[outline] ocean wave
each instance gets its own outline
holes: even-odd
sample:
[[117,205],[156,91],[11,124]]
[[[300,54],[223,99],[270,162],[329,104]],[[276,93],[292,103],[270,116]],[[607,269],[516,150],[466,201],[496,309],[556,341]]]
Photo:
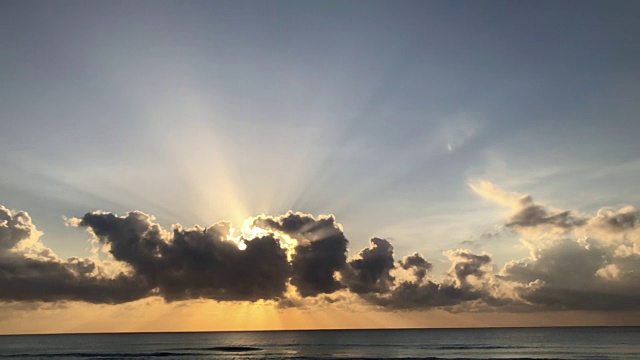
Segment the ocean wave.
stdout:
[[243,352],[258,351],[263,350],[262,348],[250,346],[215,346],[213,347],[205,347],[183,348],[177,348],[171,350],[184,351],[210,351],[231,352]]
[[421,349],[446,350],[490,350],[511,349],[520,349],[531,348],[530,346],[508,345],[472,345],[470,344],[464,345],[451,345],[433,346],[429,346],[421,347]]

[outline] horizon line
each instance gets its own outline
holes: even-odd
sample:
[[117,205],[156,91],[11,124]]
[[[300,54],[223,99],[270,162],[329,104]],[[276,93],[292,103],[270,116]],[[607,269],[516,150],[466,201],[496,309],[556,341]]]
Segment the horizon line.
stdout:
[[129,332],[125,331],[121,332],[77,332],[31,333],[9,334],[0,334],[0,336],[28,336],[83,335],[123,335],[146,334],[192,334],[215,333],[248,333],[271,332],[301,332],[305,331],[309,332],[316,331],[373,331],[396,330],[472,330],[513,329],[531,329],[588,328],[640,328],[640,325],[561,325],[557,326],[480,326],[476,327],[472,326],[466,327],[409,327],[387,328],[382,327],[378,328],[343,328],[309,329],[274,329],[252,330],[218,330],[196,331],[142,331],[138,332],[134,331]]

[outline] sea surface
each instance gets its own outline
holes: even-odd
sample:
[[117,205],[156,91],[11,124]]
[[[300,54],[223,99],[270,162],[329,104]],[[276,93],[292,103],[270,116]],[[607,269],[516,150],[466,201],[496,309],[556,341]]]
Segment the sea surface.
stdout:
[[364,359],[399,358],[422,359],[640,359],[640,327],[568,327],[564,328],[508,328],[472,329],[341,330],[244,332],[156,333],[76,334],[44,335],[15,335],[0,336],[0,359],[186,359]]

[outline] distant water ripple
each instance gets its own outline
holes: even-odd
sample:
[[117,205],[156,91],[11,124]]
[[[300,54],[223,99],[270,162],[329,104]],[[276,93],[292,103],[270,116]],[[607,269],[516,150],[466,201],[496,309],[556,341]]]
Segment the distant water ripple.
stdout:
[[67,360],[90,359],[179,359],[198,360],[219,359],[223,360],[292,359],[300,360],[313,359],[434,359],[462,359],[575,360],[581,359],[620,360],[640,359],[640,327],[580,328],[516,328],[494,329],[431,329],[375,330],[290,331],[258,332],[174,333],[86,334],[0,336],[0,359],[56,359]]

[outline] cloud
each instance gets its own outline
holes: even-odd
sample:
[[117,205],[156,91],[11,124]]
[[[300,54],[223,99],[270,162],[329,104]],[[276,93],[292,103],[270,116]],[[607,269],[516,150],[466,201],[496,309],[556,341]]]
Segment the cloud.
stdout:
[[[408,307],[397,302],[400,294],[414,291],[411,305],[420,307],[459,303],[461,299],[470,298],[464,293],[468,287],[466,279],[477,272],[477,263],[486,259],[463,252],[451,253],[458,261],[450,284],[437,284],[425,278],[432,265],[419,254],[413,254],[395,263],[392,245],[386,239],[372,238],[369,247],[347,262],[347,239],[333,216],[322,216],[315,218],[311,215],[291,212],[274,217],[264,215],[251,219],[247,233],[258,234],[251,238],[234,238],[230,222],[220,222],[206,228],[198,226],[186,229],[176,224],[170,232],[158,225],[150,215],[137,211],[122,216],[100,211],[88,213],[81,218],[66,220],[69,225],[87,228],[98,242],[106,246],[110,254],[122,267],[115,277],[91,259],[71,258],[65,261],[52,257],[29,258],[27,253],[12,253],[22,241],[36,237],[35,243],[44,248],[37,238],[41,235],[25,212],[11,212],[5,209],[3,213],[4,224],[1,241],[4,249],[0,264],[3,284],[3,300],[63,301],[75,300],[99,303],[117,303],[131,301],[150,296],[160,296],[169,301],[202,298],[226,301],[278,300],[287,306],[304,303],[295,299],[287,299],[287,286],[291,286],[304,298],[347,290],[367,301],[393,308]],[[390,272],[401,268],[413,274],[415,282],[398,282]],[[371,294],[385,294],[384,298],[371,298]],[[247,247],[242,250],[238,246],[241,241]],[[433,295],[435,285],[439,294]],[[285,246],[292,241],[295,247]]]
[[507,192],[502,190],[492,183],[488,181],[484,181],[480,180],[469,183],[469,187],[475,192],[481,196],[487,199],[516,209],[522,207],[524,203],[530,201],[530,198],[526,195],[515,192]]
[[395,267],[393,255],[393,248],[387,240],[378,238],[371,238],[369,248],[364,249],[353,259],[349,261],[348,266],[343,270],[342,275],[343,282],[348,286],[349,290],[357,294],[378,293],[384,293],[389,291],[394,282],[395,278],[389,273]]
[[509,207],[512,211],[507,217],[504,227],[513,229],[523,236],[523,240],[528,247],[533,248],[550,244],[571,235],[572,230],[583,225],[588,220],[572,211],[554,209],[534,201],[532,196],[514,192],[505,192],[492,183],[485,181],[479,181],[468,184],[475,192],[487,199]]
[[432,265],[418,254],[414,254],[397,263],[405,270],[412,270],[416,275],[414,281],[401,281],[386,294],[378,295],[367,295],[363,298],[372,303],[389,309],[409,309],[426,308],[458,305],[462,303],[490,297],[487,287],[487,274],[490,269],[491,258],[487,254],[475,255],[469,250],[457,250],[447,252],[446,255],[451,259],[452,265],[446,277],[440,282],[426,277],[426,272]]
[[79,301],[110,304],[127,302],[154,296],[170,301],[194,299],[210,299],[218,301],[276,301],[280,307],[349,306],[367,304],[390,310],[425,309],[439,307],[451,311],[640,310],[640,212],[630,205],[619,209],[603,208],[592,216],[569,210],[558,210],[534,201],[531,196],[502,190],[487,181],[470,185],[478,194],[512,209],[497,229],[510,228],[531,251],[528,257],[509,261],[499,270],[493,263],[491,255],[466,249],[448,250],[444,254],[452,264],[445,274],[432,274],[433,264],[417,252],[396,260],[393,246],[388,239],[371,238],[368,246],[349,259],[347,238],[333,215],[315,216],[290,211],[280,216],[261,215],[247,220],[239,235],[229,222],[219,222],[208,227],[175,225],[169,230],[164,229],[149,215],[135,210],[123,216],[101,211],[90,212],[79,218],[66,220],[69,225],[84,228],[109,252],[109,261],[75,257],[63,260],[39,241],[41,235],[26,212],[9,210],[0,206],[0,302],[32,301],[48,302]]
[[40,233],[33,224],[29,214],[23,211],[14,212],[0,205],[0,252],[5,252],[15,247],[21,242],[35,237],[39,237]]
[[[508,263],[502,271],[500,277],[506,281],[515,282],[515,295],[530,304],[547,309],[560,310],[615,310],[638,309],[640,296],[640,277],[632,273],[624,274],[606,249],[592,245],[582,245],[575,241],[565,240],[552,247],[540,251],[536,259],[521,260]],[[640,263],[636,258],[633,266],[637,270]]]
[[486,246],[487,244],[494,243],[501,239],[503,232],[509,228],[504,226],[494,226],[494,229],[487,230],[482,233],[478,235],[475,235],[467,240],[461,241],[460,245],[467,247],[470,247],[474,249],[480,249]]
[[102,212],[87,213],[77,225],[87,227],[102,243],[110,245],[110,251],[114,258],[131,266],[135,275],[141,277],[162,296],[168,300],[178,300],[200,298],[206,298],[218,300],[245,300],[252,301],[278,298],[284,294],[290,273],[290,268],[285,251],[274,236],[262,236],[251,239],[242,239],[247,248],[240,250],[237,243],[230,239],[230,223],[218,223],[206,228],[196,227],[184,230],[180,225],[174,226],[172,233],[166,232],[157,224],[153,223],[153,217],[140,212],[132,212],[122,217]]
[[419,280],[424,279],[428,272],[434,266],[426,260],[418,253],[413,254],[405,257],[399,262],[399,266],[406,270],[411,270],[414,276]]
[[513,211],[507,221],[506,226],[515,227],[535,227],[541,225],[550,225],[561,228],[569,228],[583,224],[585,220],[575,216],[569,211],[562,211],[552,210],[540,204],[535,203],[530,195],[526,195],[515,192],[507,192],[500,189],[492,183],[485,181],[474,182],[469,185],[476,193],[488,199],[510,207]]
[[449,274],[455,278],[456,282],[461,288],[465,287],[466,288],[471,287],[471,283],[469,282],[469,278],[472,277],[479,279],[483,277],[491,269],[487,267],[491,262],[490,256],[486,254],[476,255],[469,250],[460,249],[453,251],[449,251],[445,254],[452,260],[453,265],[449,273]]
[[25,211],[12,211],[0,205],[0,301],[42,301],[46,302],[72,300],[94,303],[121,303],[135,300],[147,295],[151,288],[145,286],[141,279],[120,274],[112,278],[107,278],[102,275],[94,262],[89,259],[71,258],[63,262],[49,249],[38,241],[41,235]]
[[629,206],[617,210],[609,208],[601,209],[595,216],[576,216],[574,211],[558,211],[534,202],[530,196],[524,196],[513,214],[507,219],[507,223],[521,236],[521,240],[531,251],[531,257],[508,262],[496,277],[505,295],[520,305],[529,306],[533,309],[562,310],[611,310],[640,309],[640,247],[640,224],[637,210]]
[[45,302],[70,300],[83,301],[91,303],[105,303],[112,304],[133,301],[148,295],[150,289],[134,277],[120,275],[114,278],[107,278],[87,276],[78,265],[71,262],[62,263],[51,261],[45,261],[23,258],[1,256],[0,261],[0,299],[6,301],[45,301]]
[[344,287],[336,278],[336,274],[345,267],[347,258],[347,249],[348,241],[344,235],[340,225],[336,223],[335,219],[332,215],[328,216],[321,216],[316,220],[310,215],[288,211],[285,215],[273,217],[263,215],[255,218],[252,225],[264,229],[275,231],[280,231],[297,240],[298,244],[294,247],[295,254],[292,260],[292,270],[291,283],[303,297],[332,293]]

